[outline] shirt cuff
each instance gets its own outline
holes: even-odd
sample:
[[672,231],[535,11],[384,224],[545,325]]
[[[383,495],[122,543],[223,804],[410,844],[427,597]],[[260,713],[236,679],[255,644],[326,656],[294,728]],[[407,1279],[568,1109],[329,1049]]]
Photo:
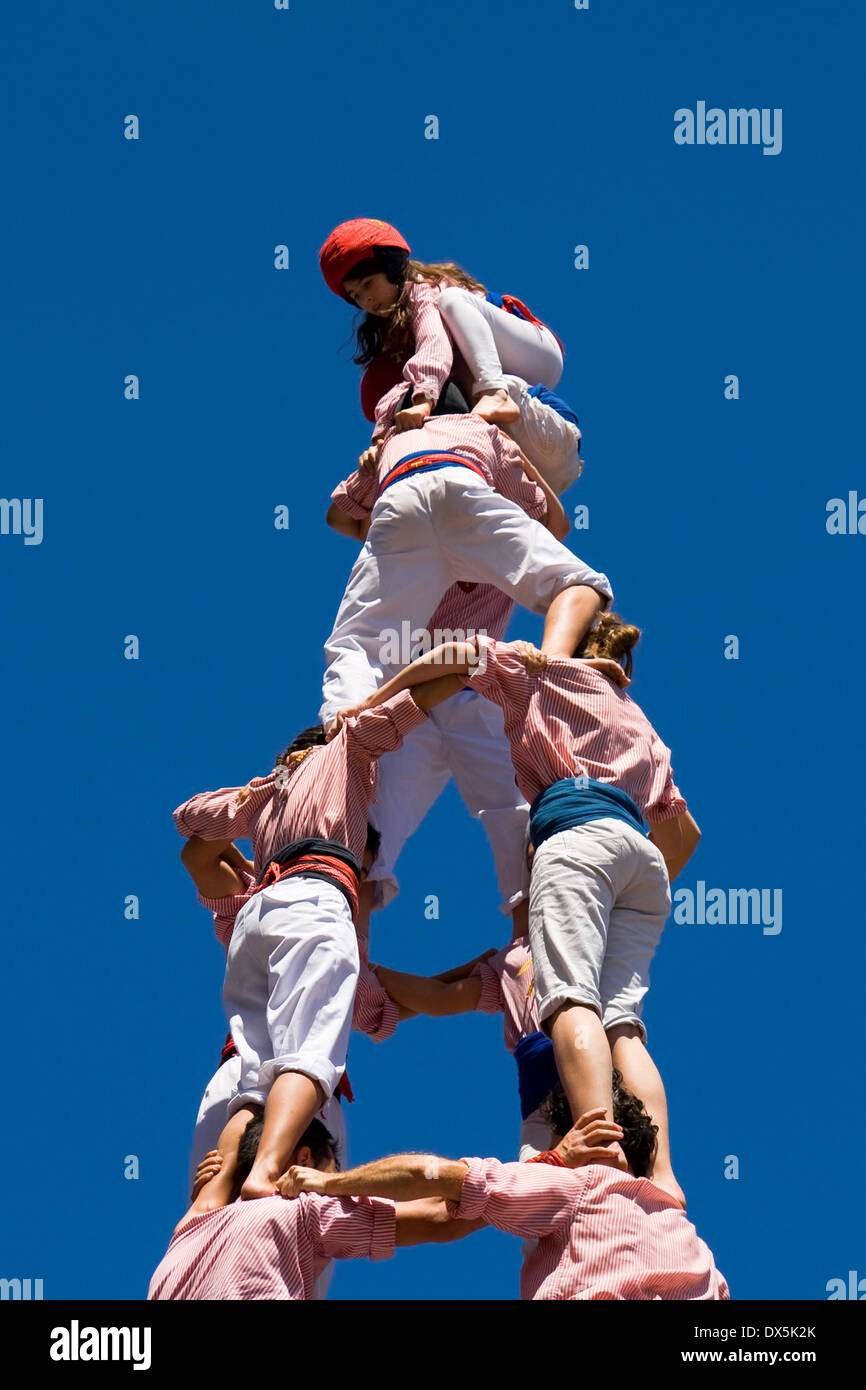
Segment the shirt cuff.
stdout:
[[645,814],[647,820],[650,824],[667,821],[677,818],[686,813],[688,809],[687,803],[681,796],[677,796],[675,799],[663,805],[648,808]]
[[373,1224],[369,1255],[370,1260],[382,1260],[394,1256],[396,1241],[396,1209],[394,1203],[387,1199],[373,1198],[369,1199],[374,1203]]
[[494,640],[480,633],[476,638],[479,654],[479,659],[470,671],[461,677],[464,687],[474,689],[483,690],[485,679],[491,675],[491,667],[495,662]]
[[473,1220],[484,1215],[488,1197],[488,1190],[484,1162],[477,1158],[464,1158],[460,1161],[466,1164],[468,1170],[463,1182],[460,1201],[446,1200],[446,1207],[450,1216],[460,1219]]
[[480,979],[481,983],[481,992],[476,1010],[488,1014],[495,1014],[501,1011],[501,995],[500,978],[487,962],[478,962],[470,974]]
[[343,513],[356,520],[365,520],[370,516],[371,508],[352,498],[347,491],[345,482],[338,486],[331,495],[331,500]]
[[403,737],[424,722],[427,717],[426,712],[420,709],[415,702],[411,689],[400,692],[386,701],[381,708],[387,711],[398,732]]

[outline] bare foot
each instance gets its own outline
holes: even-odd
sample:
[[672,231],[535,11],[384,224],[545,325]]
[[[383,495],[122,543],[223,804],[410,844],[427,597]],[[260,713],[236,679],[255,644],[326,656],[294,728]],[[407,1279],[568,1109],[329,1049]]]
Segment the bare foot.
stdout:
[[278,1195],[278,1190],[276,1182],[266,1178],[258,1177],[251,1173],[245,1181],[241,1189],[240,1196],[241,1200],[250,1200]]
[[495,390],[485,392],[479,396],[472,408],[472,413],[477,414],[489,423],[504,424],[510,423],[520,418],[520,408],[503,387]]

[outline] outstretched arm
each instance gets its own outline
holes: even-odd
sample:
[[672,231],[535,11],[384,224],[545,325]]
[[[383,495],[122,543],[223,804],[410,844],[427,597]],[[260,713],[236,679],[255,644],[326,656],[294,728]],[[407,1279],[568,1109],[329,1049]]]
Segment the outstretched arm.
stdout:
[[428,1243],[448,1243],[464,1237],[486,1226],[484,1219],[464,1220],[449,1216],[443,1199],[426,1199],[417,1201],[397,1203],[395,1210],[396,1226],[395,1245],[399,1247]]
[[383,987],[396,1003],[417,1013],[435,1017],[447,1016],[476,1010],[481,994],[481,981],[479,977],[462,978],[446,983],[436,979],[391,970],[377,965],[375,973]]
[[291,1166],[276,1185],[283,1197],[293,1197],[302,1192],[316,1192],[326,1196],[380,1196],[402,1201],[435,1197],[459,1200],[467,1169],[464,1163],[425,1154],[405,1154],[387,1157],[342,1173],[324,1173],[318,1170]]
[[543,491],[547,504],[547,511],[541,522],[557,540],[564,540],[570,529],[570,523],[560,500],[557,495],[524,453],[520,451],[525,474]]

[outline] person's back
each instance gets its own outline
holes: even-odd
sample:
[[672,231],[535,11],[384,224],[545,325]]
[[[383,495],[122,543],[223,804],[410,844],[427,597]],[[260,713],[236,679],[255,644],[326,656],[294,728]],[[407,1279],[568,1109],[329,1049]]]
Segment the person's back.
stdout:
[[316,1281],[331,1258],[386,1258],[394,1252],[395,1220],[393,1203],[379,1199],[334,1199],[306,1193],[293,1202],[278,1196],[235,1202],[190,1219],[176,1233],[153,1276],[148,1293],[148,1300],[238,1300],[301,1301],[313,1298]]
[[716,1300],[730,1297],[725,1279],[716,1268],[712,1254],[674,1198],[647,1178],[639,1178],[613,1167],[595,1164],[563,1174],[563,1181],[572,1180],[576,1195],[570,1219],[539,1240],[537,1248],[526,1258],[521,1275],[521,1297],[538,1300]]

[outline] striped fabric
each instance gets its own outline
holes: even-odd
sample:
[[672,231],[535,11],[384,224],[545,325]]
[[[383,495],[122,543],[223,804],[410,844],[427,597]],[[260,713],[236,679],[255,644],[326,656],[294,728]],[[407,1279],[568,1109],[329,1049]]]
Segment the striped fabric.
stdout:
[[315,1282],[331,1258],[388,1258],[394,1253],[396,1222],[393,1202],[375,1198],[328,1198],[313,1194],[304,1194],[290,1201],[279,1196],[235,1203],[193,1218],[172,1240],[151,1281],[147,1300],[242,1300],[303,1301],[313,1298]]
[[463,683],[498,703],[503,709],[518,786],[530,804],[541,791],[559,780],[584,776],[615,785],[631,796],[649,821],[671,820],[688,809],[673,779],[670,750],[663,743],[637,704],[609,679],[580,661],[550,656],[545,670],[529,674],[511,645],[480,638],[483,657],[477,670],[465,677]]
[[469,1220],[480,1217],[502,1230],[539,1241],[537,1247],[525,1257],[521,1278],[522,1300],[725,1300],[730,1297],[726,1281],[715,1266],[713,1256],[676,1200],[647,1180],[598,1164],[574,1169],[464,1158],[468,1169],[459,1202],[447,1202],[450,1215]]
[[406,690],[390,700],[347,721],[340,733],[327,745],[313,748],[291,771],[285,792],[275,786],[275,773],[251,780],[247,797],[241,800],[243,789],[236,787],[198,794],[173,812],[178,832],[186,838],[195,834],[203,839],[251,839],[257,878],[273,854],[286,844],[311,835],[342,843],[361,860],[366,842],[369,807],[376,798],[377,757],[400,746],[404,736],[426,718]]
[[397,405],[411,385],[413,395],[427,395],[435,404],[453,367],[453,344],[438,310],[439,295],[449,282],[443,279],[436,285],[423,281],[410,282],[407,291],[411,312],[411,325],[414,342],[413,354],[403,366],[403,381],[386,394],[377,404],[374,438],[384,433],[391,424]]
[[503,1013],[504,1039],[507,1050],[512,1053],[522,1037],[538,1031],[539,1027],[535,998],[534,977],[528,937],[520,937],[491,957],[475,966],[471,974],[481,979],[481,993],[477,1007],[478,1011],[491,1014],[499,1012]]
[[491,486],[502,495],[516,503],[532,518],[538,520],[546,515],[547,503],[542,489],[524,473],[521,451],[514,442],[498,428],[473,415],[430,417],[420,429],[388,435],[381,449],[377,467],[358,470],[338,485],[331,496],[336,505],[348,515],[358,520],[366,519],[374,507],[381,482],[392,468],[410,454],[456,451],[478,466]]
[[216,937],[227,952],[237,914],[246,902],[255,884],[255,877],[244,869],[236,869],[244,884],[244,891],[214,899],[198,893],[198,902],[213,914],[213,923]]

